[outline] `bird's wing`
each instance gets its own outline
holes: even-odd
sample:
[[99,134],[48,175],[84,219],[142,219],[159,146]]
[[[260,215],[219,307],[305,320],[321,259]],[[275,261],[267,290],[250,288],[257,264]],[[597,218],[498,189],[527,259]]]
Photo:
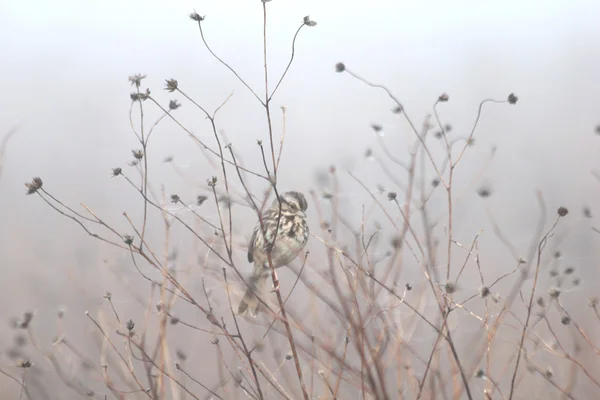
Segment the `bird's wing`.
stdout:
[[248,257],[248,262],[251,263],[254,261],[253,252],[255,248],[255,242],[260,228],[258,225],[254,230],[249,243],[248,248],[247,259]]

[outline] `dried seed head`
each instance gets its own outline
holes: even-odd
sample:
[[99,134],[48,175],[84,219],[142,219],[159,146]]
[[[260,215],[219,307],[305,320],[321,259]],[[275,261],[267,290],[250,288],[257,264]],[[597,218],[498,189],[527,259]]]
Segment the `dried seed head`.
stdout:
[[115,168],[113,168],[112,171],[112,176],[114,177],[118,176],[122,174],[122,169],[119,167]]
[[432,187],[436,187],[440,184],[440,180],[438,178],[434,178],[433,180],[432,178],[431,185]]
[[388,192],[387,196],[389,201],[395,201],[397,197],[397,193],[395,192]]
[[391,241],[391,244],[393,248],[397,250],[397,249],[401,248],[402,244],[402,238],[399,236],[394,236]]
[[549,296],[553,299],[557,299],[560,295],[560,289],[552,287],[552,288],[549,289]]
[[136,75],[129,76],[128,79],[131,85],[137,87],[135,88],[139,88],[141,85],[141,81],[146,78],[146,75],[140,74],[134,74]]
[[29,368],[33,365],[31,361],[27,359],[28,360],[20,360],[17,365],[20,368],[25,368],[23,369]]
[[484,373],[483,369],[478,369],[475,374],[475,377],[478,378],[484,378],[485,376],[485,371]]
[[555,251],[554,256],[554,258],[558,258],[557,259],[561,257],[561,252],[559,251]]
[[218,177],[214,176],[206,181],[209,187],[215,187],[217,183],[217,178]]
[[202,195],[198,195],[197,198],[196,204],[199,206],[200,206],[207,200],[207,196]]
[[580,282],[580,278],[574,278],[572,282],[573,285],[575,286],[579,286]]
[[598,301],[597,297],[590,297],[588,300],[588,305],[593,308],[597,307]]
[[538,296],[536,303],[537,301],[538,306],[542,307],[543,308],[547,307],[546,306],[546,304],[544,298],[540,296],[539,298]]
[[187,356],[181,349],[177,349],[176,351],[176,355],[179,360],[183,361],[187,360]]
[[570,324],[571,320],[568,316],[563,316],[561,319],[561,324],[566,326]]
[[413,288],[411,283],[409,282],[408,281],[405,285],[405,287],[407,291],[411,291],[412,289]]
[[132,154],[133,156],[136,160],[140,160],[142,159],[144,155],[143,151],[138,149],[139,150],[132,150]]
[[380,133],[382,130],[383,129],[381,125],[377,124],[371,124],[371,128],[377,133]]
[[197,22],[200,22],[204,20],[205,18],[205,16],[201,16],[197,13],[195,11],[189,14],[189,18]]
[[133,244],[134,238],[130,235],[124,235],[123,238],[124,242],[129,246],[131,246]]
[[126,326],[127,330],[131,333],[133,330],[135,326],[135,323],[130,319],[129,319],[126,324]]
[[305,16],[303,20],[303,22],[306,26],[311,27],[313,27],[317,25],[317,23],[315,21],[311,20],[309,16]]
[[30,311],[26,311],[28,312],[24,312],[21,318],[17,323],[17,327],[21,328],[22,329],[28,329],[34,315],[34,313]]
[[508,97],[508,99],[507,100],[509,104],[513,104],[513,105],[517,103],[518,99],[518,97],[513,93],[511,93]]
[[34,177],[30,183],[25,183],[26,189],[27,187],[27,193],[25,194],[30,195],[36,193],[38,190],[42,188],[43,184],[43,183],[42,179],[38,177]]
[[174,79],[167,79],[166,81],[165,88],[163,88],[169,92],[173,92],[177,90],[178,88],[178,81]]
[[480,294],[482,298],[486,298],[490,293],[490,292],[489,288],[484,286],[480,288]]
[[492,189],[491,186],[487,185],[482,185],[477,189],[477,193],[480,197],[485,198],[486,198],[490,197],[492,193]]
[[456,284],[452,282],[448,281],[444,286],[446,293],[451,294],[455,292],[456,292],[457,288]]
[[345,66],[342,62],[338,62],[335,66],[335,68],[336,72],[340,73],[345,71],[346,67]]
[[445,132],[451,132],[453,127],[452,126],[452,125],[448,123],[449,124],[445,124],[444,127]]
[[559,272],[555,269],[553,269],[549,271],[549,275],[552,277],[555,277],[559,275]]
[[180,319],[178,317],[174,316],[172,316],[170,320],[170,324],[173,325],[175,325],[179,323]]
[[393,113],[398,114],[402,113],[403,111],[403,106],[401,105],[397,105],[392,111]]
[[568,267],[564,270],[564,274],[567,275],[571,275],[575,270],[575,268],[571,266],[569,267]]
[[582,210],[582,211],[584,217],[589,219],[592,218],[592,214],[590,208],[588,206],[584,206]]
[[449,98],[448,94],[444,93],[440,95],[438,99],[439,102],[446,102],[450,99]]
[[171,100],[169,103],[169,109],[171,110],[175,110],[182,106],[181,105],[177,100]]
[[568,213],[568,209],[566,207],[562,207],[562,206],[558,208],[557,212],[560,217],[563,217],[567,215]]
[[177,204],[175,203],[179,203],[181,201],[179,196],[177,194],[173,194],[169,197],[171,197],[171,202]]

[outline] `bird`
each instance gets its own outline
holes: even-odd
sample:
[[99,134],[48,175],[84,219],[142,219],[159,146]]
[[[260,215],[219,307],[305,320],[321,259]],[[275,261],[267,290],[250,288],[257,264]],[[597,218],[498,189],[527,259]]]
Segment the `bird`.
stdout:
[[309,236],[309,228],[306,221],[307,200],[302,193],[295,191],[289,191],[276,198],[269,209],[262,214],[262,229],[260,222],[254,228],[248,247],[247,259],[249,263],[253,263],[253,271],[248,283],[247,289],[238,307],[238,315],[245,315],[249,312],[252,316],[256,317],[260,302],[255,293],[261,294],[271,274],[268,258],[269,251],[271,251],[271,259],[274,268],[279,268],[290,264],[306,246]]

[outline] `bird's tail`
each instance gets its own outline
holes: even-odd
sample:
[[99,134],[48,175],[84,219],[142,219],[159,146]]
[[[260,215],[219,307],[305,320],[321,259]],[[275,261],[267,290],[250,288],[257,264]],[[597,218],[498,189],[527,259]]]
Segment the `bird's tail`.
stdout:
[[[248,287],[239,305],[238,310],[238,315],[244,315],[249,312],[254,317],[256,317],[260,302],[255,293],[262,294],[264,288],[267,282],[269,276],[268,271],[259,271],[255,265],[252,276],[248,284]],[[265,270],[262,267],[261,270]]]

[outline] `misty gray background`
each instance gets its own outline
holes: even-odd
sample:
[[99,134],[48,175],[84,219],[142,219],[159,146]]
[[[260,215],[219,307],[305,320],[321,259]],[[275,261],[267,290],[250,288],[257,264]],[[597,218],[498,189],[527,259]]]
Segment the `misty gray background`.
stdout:
[[[600,4],[594,1],[544,2],[534,1],[378,2],[274,0],[268,4],[269,63],[272,88],[289,60],[292,36],[306,14],[319,23],[315,28],[304,27],[296,43],[296,59],[273,101],[275,133],[281,132],[280,105],[287,108],[286,140],[280,174],[280,187],[305,191],[315,187],[315,176],[335,164],[342,176],[349,168],[374,190],[378,184],[394,188],[379,168],[363,156],[368,146],[381,153],[369,124],[381,123],[392,153],[407,158],[406,145],[414,140],[403,121],[389,111],[394,107],[386,95],[334,70],[338,61],[368,80],[387,85],[404,104],[406,110],[419,126],[440,93],[447,92],[451,101],[439,108],[443,122],[451,122],[458,137],[467,135],[483,98],[505,99],[512,91],[520,98],[517,106],[486,104],[474,146],[457,169],[460,200],[456,205],[456,239],[468,244],[483,227],[482,247],[489,255],[488,269],[504,271],[512,258],[493,236],[482,202],[474,190],[484,182],[494,188],[488,204],[515,246],[525,254],[539,214],[534,190],[542,190],[551,216],[560,204],[572,210],[556,237],[566,263],[575,266],[583,280],[577,297],[583,306],[598,289],[598,239],[580,210],[588,204],[595,216],[600,186],[590,173],[598,163],[599,139],[593,129],[600,121],[600,25]],[[212,133],[202,115],[179,96],[162,91],[165,78],[177,78],[182,89],[211,111],[233,92],[233,96],[217,117],[218,123],[248,167],[262,168],[256,140],[268,138],[261,107],[238,81],[212,57],[202,45],[196,23],[186,16],[194,10],[207,17],[202,26],[214,52],[230,63],[259,94],[263,92],[262,47],[262,9],[259,1],[84,2],[76,1],[43,2],[19,0],[0,3],[0,88],[0,136],[18,124],[21,128],[8,144],[0,183],[0,328],[0,343],[8,345],[12,339],[7,320],[29,309],[36,310],[36,327],[55,327],[55,311],[63,308],[81,317],[84,310],[102,303],[102,294],[114,286],[114,277],[102,265],[124,259],[122,253],[87,237],[75,224],[52,211],[35,196],[25,196],[23,183],[38,175],[51,193],[74,207],[82,202],[123,228],[122,212],[138,213],[141,200],[126,184],[110,177],[111,167],[126,167],[132,148],[139,148],[129,126],[130,86],[126,77],[139,72],[149,76],[143,83],[164,105],[176,97],[184,106],[176,113],[199,137],[213,145]],[[152,182],[191,200],[214,172],[182,130],[167,120],[158,127],[150,144]],[[363,188],[344,177],[343,194],[351,203],[346,208],[358,224]],[[238,228],[242,239],[249,236],[253,223],[250,214]],[[169,155],[188,179],[184,181],[161,159]],[[89,321],[73,316],[73,326],[90,331]],[[493,145],[498,148],[492,163],[479,175]],[[442,197],[431,202],[443,216],[446,207]],[[115,302],[126,309],[133,300],[121,298]],[[150,119],[160,114],[147,102]],[[317,232],[317,220],[313,213],[311,220]]]

